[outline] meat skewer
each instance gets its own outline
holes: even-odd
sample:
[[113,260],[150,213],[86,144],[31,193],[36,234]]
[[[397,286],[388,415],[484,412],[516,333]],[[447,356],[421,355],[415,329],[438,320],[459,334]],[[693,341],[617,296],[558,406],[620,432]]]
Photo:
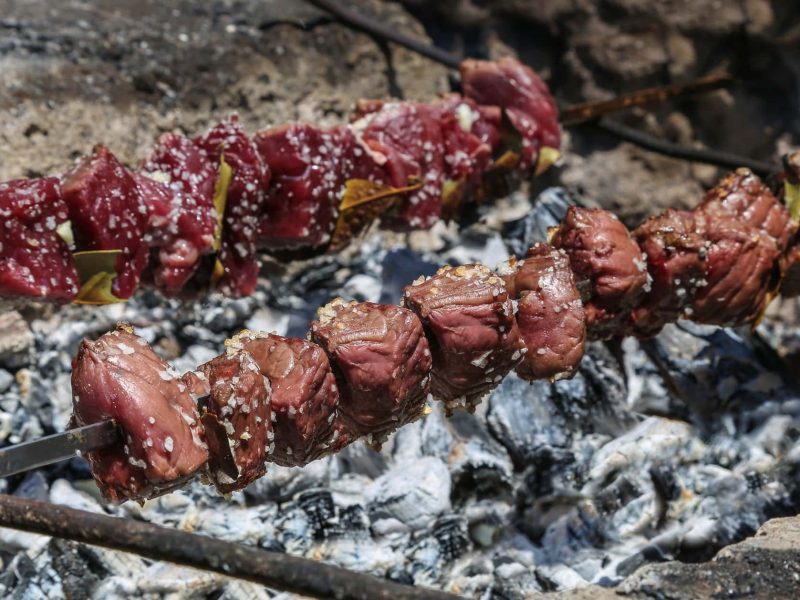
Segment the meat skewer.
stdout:
[[264,473],[267,461],[296,467],[337,451],[360,437],[375,446],[394,430],[424,415],[429,394],[445,403],[448,412],[459,405],[471,409],[512,370],[525,379],[556,379],[573,375],[583,354],[585,340],[627,335],[652,336],[666,323],[683,316],[702,323],[737,326],[756,322],[778,289],[798,227],[785,206],[748,170],[739,170],[725,178],[694,211],[667,211],[629,232],[611,212],[572,206],[561,224],[553,230],[549,244],[536,244],[522,260],[511,259],[495,272],[480,264],[444,267],[431,277],[418,279],[403,290],[402,307],[337,299],[322,307],[306,341],[243,331],[227,342],[224,354],[180,376],[124,324],[95,341],[83,340],[73,370],[73,425],[85,426],[113,419],[121,432],[115,444],[86,452],[95,479],[108,500],[144,499],[173,489],[200,473],[224,493],[239,489]]
[[303,122],[270,128],[248,137],[234,116],[194,139],[172,133],[161,135],[152,153],[135,169],[126,169],[106,147],[98,146],[63,176],[0,183],[0,214],[7,226],[0,230],[0,297],[100,304],[127,300],[141,284],[154,286],[167,296],[192,296],[213,288],[233,297],[253,294],[258,276],[258,250],[308,255],[340,249],[380,215],[381,227],[399,231],[428,228],[442,218],[452,219],[464,204],[491,199],[497,178],[544,171],[558,156],[560,133],[556,105],[546,85],[530,68],[509,57],[495,62],[467,60],[462,63],[463,94],[450,94],[431,102],[361,101],[349,123],[327,129]]

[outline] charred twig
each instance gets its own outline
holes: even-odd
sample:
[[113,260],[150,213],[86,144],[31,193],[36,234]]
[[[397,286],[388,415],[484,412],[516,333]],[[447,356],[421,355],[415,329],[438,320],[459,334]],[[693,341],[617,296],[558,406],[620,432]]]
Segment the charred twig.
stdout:
[[254,582],[273,588],[312,597],[361,600],[374,599],[395,600],[452,599],[457,596],[439,591],[408,586],[314,561],[259,549],[141,522],[0,494],[0,525],[20,530],[63,538],[131,553],[156,560],[163,560]]
[[461,62],[459,57],[430,44],[407,35],[395,28],[376,21],[331,0],[307,0],[313,5],[333,15],[346,24],[370,35],[390,41],[429,58],[434,61],[453,69],[458,69]]
[[608,119],[604,118],[598,120],[595,125],[600,129],[618,138],[657,153],[679,159],[733,169],[740,167],[746,167],[761,176],[766,176],[776,171],[776,166],[770,163],[764,162],[717,150],[691,147],[666,141]]
[[[724,75],[712,75],[684,84],[677,84],[638,90],[607,100],[583,103],[561,108],[562,124],[567,127],[598,120],[602,116],[640,106],[662,103],[668,100],[716,90],[731,85],[731,77]],[[611,135],[657,153],[675,158],[727,168],[746,166],[763,176],[776,171],[773,165],[724,152],[689,147],[662,140],[613,122],[599,120],[598,126]],[[334,15],[343,22],[368,34],[391,41],[450,68],[457,69],[461,62],[461,58],[342,6],[335,0],[306,0],[311,4]]]
[[710,75],[697,79],[685,84],[677,84],[641,89],[607,100],[582,103],[566,107],[561,110],[561,123],[566,126],[573,125],[596,119],[604,115],[626,110],[630,108],[662,103],[672,99],[683,98],[728,87],[733,83],[733,79],[727,75]]

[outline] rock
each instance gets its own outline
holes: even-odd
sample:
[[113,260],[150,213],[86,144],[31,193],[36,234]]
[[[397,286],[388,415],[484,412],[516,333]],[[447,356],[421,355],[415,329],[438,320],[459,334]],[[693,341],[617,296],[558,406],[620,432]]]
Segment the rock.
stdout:
[[630,596],[649,595],[657,589],[659,597],[675,600],[718,597],[736,595],[742,597],[772,599],[795,599],[800,588],[800,516],[771,520],[763,525],[754,536],[720,551],[714,559],[708,563],[692,564],[673,562],[649,565],[642,568],[620,585],[618,592]]
[[20,313],[12,310],[0,314],[0,352],[0,365],[13,369],[23,366],[30,361],[30,355],[34,342],[34,337],[27,323]]

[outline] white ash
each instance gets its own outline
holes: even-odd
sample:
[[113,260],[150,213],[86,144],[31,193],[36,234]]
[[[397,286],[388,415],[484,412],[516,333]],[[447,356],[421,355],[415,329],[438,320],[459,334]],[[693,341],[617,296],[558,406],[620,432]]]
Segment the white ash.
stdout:
[[[650,342],[625,341],[621,358],[602,344],[593,344],[573,380],[529,384],[509,375],[472,415],[461,411],[449,420],[438,403],[427,418],[400,429],[377,453],[359,443],[302,469],[271,466],[268,475],[226,500],[198,482],[145,504],[103,505],[83,460],[75,459],[0,485],[3,491],[138,519],[250,545],[310,557],[409,583],[431,585],[473,597],[523,598],[537,591],[575,588],[588,582],[611,585],[656,557],[698,560],[750,533],[769,517],[797,511],[800,457],[800,397],[782,377],[763,340],[781,351],[799,346],[797,328],[769,319],[759,327],[762,341],[740,332],[680,323]],[[95,337],[127,320],[182,373],[222,351],[223,340],[245,326],[276,330],[282,334],[303,337],[316,308],[336,296],[396,303],[402,287],[451,259],[498,263],[501,240],[519,256],[563,215],[565,195],[551,189],[525,218],[502,226],[502,237],[480,225],[427,245],[423,251],[388,245],[393,236],[373,233],[360,249],[289,266],[279,275],[261,281],[255,296],[234,301],[215,296],[193,303],[170,302],[147,290],[127,304],[100,308],[66,306],[28,321],[35,351],[0,365],[0,442],[14,443],[66,428],[70,410],[69,366],[82,336]],[[26,599],[156,597],[289,598],[254,585],[112,551],[0,529],[0,596]]]

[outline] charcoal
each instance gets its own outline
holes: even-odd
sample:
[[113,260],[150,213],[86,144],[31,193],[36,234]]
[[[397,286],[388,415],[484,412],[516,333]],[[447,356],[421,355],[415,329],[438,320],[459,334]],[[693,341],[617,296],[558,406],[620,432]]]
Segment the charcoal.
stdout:
[[419,529],[425,527],[437,516],[450,508],[450,498],[451,484],[450,475],[446,466],[441,460],[433,457],[424,457],[413,462],[398,465],[375,480],[364,492],[367,503],[367,509],[372,520],[390,517],[399,519],[413,529]]
[[537,243],[545,243],[549,241],[548,230],[559,225],[564,218],[569,207],[577,203],[564,188],[548,188],[539,195],[530,211],[520,219],[504,223],[502,232],[504,241],[510,254],[519,257],[524,256],[530,247]]
[[544,454],[566,448],[571,440],[572,433],[564,416],[557,411],[551,399],[551,385],[543,382],[530,383],[510,374],[490,396],[488,402],[487,422],[491,435],[506,448],[518,469],[536,460]]

